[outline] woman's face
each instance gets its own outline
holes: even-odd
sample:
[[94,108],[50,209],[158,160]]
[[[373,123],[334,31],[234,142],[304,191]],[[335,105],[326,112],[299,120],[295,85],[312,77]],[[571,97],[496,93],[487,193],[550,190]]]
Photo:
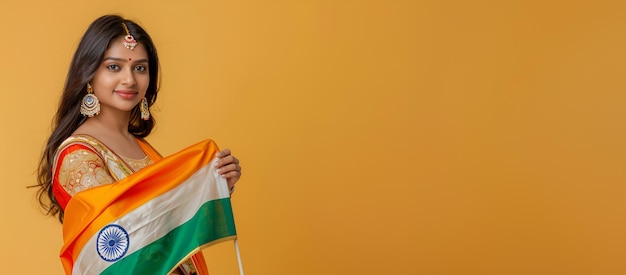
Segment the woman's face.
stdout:
[[95,94],[100,102],[101,114],[111,112],[130,112],[145,96],[149,83],[148,56],[144,46],[140,43],[132,50],[128,49],[122,44],[123,38],[114,38],[105,54],[102,62],[96,72],[94,77],[91,82]]

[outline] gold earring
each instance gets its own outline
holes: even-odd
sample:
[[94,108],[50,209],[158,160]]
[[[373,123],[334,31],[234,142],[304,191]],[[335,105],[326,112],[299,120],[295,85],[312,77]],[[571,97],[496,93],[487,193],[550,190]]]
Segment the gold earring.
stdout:
[[149,120],[150,119],[150,115],[149,106],[147,99],[144,97],[140,105],[141,119],[145,120]]
[[87,94],[83,97],[82,102],[80,108],[80,112],[83,116],[92,117],[99,114],[100,112],[100,106],[98,98],[95,95],[92,87],[88,82],[87,87]]

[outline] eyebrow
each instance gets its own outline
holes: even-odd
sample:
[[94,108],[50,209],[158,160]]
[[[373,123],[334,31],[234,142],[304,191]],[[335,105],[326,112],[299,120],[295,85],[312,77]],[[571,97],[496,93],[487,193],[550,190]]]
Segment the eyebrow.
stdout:
[[[110,60],[122,62],[125,62],[129,60],[122,58],[111,57],[107,57],[102,61]],[[150,61],[147,59],[139,59],[134,61],[136,63],[147,63]]]

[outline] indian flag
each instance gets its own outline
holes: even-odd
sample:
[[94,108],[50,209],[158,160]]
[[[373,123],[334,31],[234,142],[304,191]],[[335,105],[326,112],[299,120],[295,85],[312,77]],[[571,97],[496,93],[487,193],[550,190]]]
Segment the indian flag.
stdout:
[[63,229],[64,243],[60,255],[66,274],[167,274],[188,257],[198,252],[202,248],[222,241],[237,239],[227,183],[215,170],[215,154],[219,151],[217,146],[212,140],[207,140],[161,160],[118,182],[93,188],[76,194],[67,205]]

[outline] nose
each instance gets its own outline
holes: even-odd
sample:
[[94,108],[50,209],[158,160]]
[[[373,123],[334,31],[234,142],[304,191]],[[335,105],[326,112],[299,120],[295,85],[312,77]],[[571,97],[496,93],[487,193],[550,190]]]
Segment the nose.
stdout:
[[122,74],[121,78],[122,77],[121,81],[123,85],[130,87],[134,86],[136,83],[135,76],[134,76],[132,68],[131,69],[130,67],[123,70]]

